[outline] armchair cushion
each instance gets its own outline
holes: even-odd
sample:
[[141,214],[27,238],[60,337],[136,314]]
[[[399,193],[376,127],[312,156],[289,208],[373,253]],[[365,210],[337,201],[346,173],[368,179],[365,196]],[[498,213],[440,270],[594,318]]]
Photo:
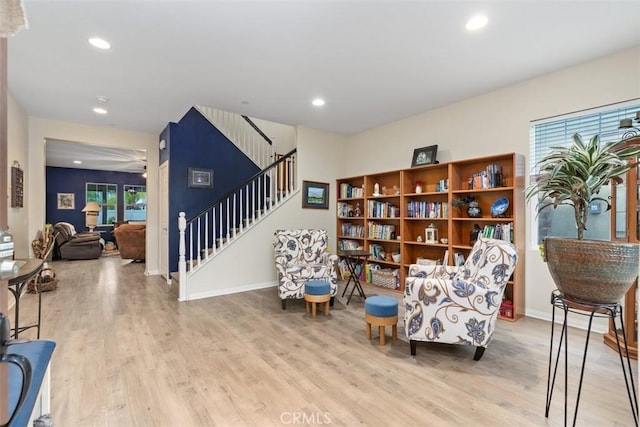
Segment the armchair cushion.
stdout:
[[337,292],[337,273],[335,267],[338,257],[327,252],[328,238],[326,230],[314,229],[293,229],[291,230],[277,230],[274,234],[274,254],[278,283],[279,297],[283,300],[291,298],[300,299],[304,298],[304,286],[308,281],[322,279],[330,283],[331,287],[330,295],[335,296]]
[[412,265],[409,270],[410,276],[406,279],[404,300],[405,306],[405,331],[408,338],[415,341],[428,341],[471,345],[479,347],[485,347],[493,334],[506,283],[514,270],[517,260],[517,248],[510,243],[491,239],[479,239],[470,252],[468,262],[459,269],[439,266],[427,266],[434,267],[430,275],[417,269]]

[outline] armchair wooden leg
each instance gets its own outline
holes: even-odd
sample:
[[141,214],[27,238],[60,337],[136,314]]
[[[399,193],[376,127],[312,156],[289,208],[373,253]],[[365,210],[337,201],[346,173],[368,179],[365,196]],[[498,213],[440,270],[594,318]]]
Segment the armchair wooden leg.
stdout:
[[282,299],[281,301],[282,305],[282,309],[285,310],[286,308],[286,299]]
[[476,361],[480,360],[484,353],[485,349],[485,347],[478,346],[480,347],[476,347],[476,351],[474,355],[474,360]]
[[415,356],[416,355],[417,341],[415,340],[410,340],[410,349],[411,355]]

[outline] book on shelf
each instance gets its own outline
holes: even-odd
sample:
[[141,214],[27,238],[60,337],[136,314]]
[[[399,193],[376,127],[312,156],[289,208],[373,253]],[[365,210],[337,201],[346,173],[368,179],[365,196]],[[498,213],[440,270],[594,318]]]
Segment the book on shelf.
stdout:
[[338,243],[339,249],[341,252],[347,250],[357,250],[360,248],[360,244],[358,241],[345,239],[341,239]]
[[513,227],[512,223],[501,223],[503,224],[486,225],[482,231],[482,237],[488,238],[507,241],[513,243]]
[[455,252],[454,255],[454,265],[457,266],[463,266],[465,262],[465,258],[463,254],[460,252]]
[[409,201],[407,207],[408,217],[415,218],[448,218],[448,203],[439,202],[413,201]]
[[373,239],[390,240],[395,238],[395,225],[381,224],[370,222],[368,224],[368,238]]
[[443,266],[447,266],[448,264],[448,259],[449,249],[445,250],[445,251],[442,263]]
[[347,183],[341,183],[340,186],[340,198],[344,199],[349,198],[362,198],[364,195],[364,189],[361,187],[357,187]]

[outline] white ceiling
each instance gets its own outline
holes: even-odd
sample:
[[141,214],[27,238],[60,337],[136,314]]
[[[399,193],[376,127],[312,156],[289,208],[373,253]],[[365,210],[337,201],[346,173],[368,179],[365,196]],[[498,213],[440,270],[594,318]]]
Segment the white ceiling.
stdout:
[[[186,1],[96,1],[24,0],[30,30],[21,31],[9,41],[9,90],[28,115],[157,134],[171,121],[177,121],[194,104],[204,105],[289,125],[301,125],[342,134],[352,134],[631,47],[640,45],[640,1],[319,1]],[[482,32],[470,33],[464,29],[465,20],[480,10],[489,16],[489,25]],[[113,47],[108,51],[95,50],[86,40],[93,35],[108,39]],[[92,112],[97,96],[107,96],[109,114],[101,117]],[[323,108],[312,107],[310,101],[318,95],[327,100]]]

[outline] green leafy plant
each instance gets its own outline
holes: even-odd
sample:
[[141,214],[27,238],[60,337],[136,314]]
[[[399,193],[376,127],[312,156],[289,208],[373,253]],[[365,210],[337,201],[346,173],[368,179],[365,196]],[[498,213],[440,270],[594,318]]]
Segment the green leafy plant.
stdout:
[[589,204],[594,201],[604,201],[610,210],[610,203],[598,195],[602,187],[612,181],[618,183],[622,182],[620,176],[626,173],[636,163],[630,163],[628,159],[633,159],[640,155],[640,147],[637,139],[625,139],[601,145],[599,135],[592,137],[589,142],[585,143],[579,134],[574,134],[573,143],[570,147],[552,147],[552,152],[538,163],[540,167],[540,173],[532,184],[526,188],[525,196],[528,202],[536,195],[538,198],[537,213],[549,207],[556,208],[561,205],[571,205],[574,210],[578,239],[583,239],[587,221]]

